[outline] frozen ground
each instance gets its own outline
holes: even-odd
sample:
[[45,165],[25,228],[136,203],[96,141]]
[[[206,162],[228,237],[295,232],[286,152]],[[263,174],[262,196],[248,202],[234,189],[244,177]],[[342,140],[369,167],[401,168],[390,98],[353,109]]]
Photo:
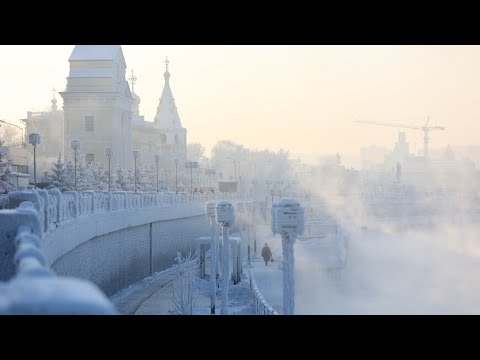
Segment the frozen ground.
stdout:
[[[123,314],[148,315],[167,315],[172,314],[173,281],[178,277],[173,267],[164,271],[157,273],[138,282],[123,290],[111,297],[118,310]],[[236,285],[230,282],[229,293],[229,313],[232,315],[255,315],[255,309],[247,278],[244,275],[241,282]],[[210,315],[209,275],[207,266],[207,275],[205,279],[197,279],[195,284],[197,293],[196,300],[196,305],[194,309],[194,315]],[[217,290],[216,305],[216,315],[220,314],[221,306],[221,288]]]

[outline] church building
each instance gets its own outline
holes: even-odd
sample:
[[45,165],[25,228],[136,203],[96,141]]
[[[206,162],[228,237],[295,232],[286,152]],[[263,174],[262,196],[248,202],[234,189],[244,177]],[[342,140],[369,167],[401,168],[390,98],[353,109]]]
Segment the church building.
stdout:
[[[38,132],[42,140],[41,145],[43,150],[36,156],[45,157],[57,156],[59,152],[67,159],[73,158],[72,140],[80,140],[80,155],[85,157],[86,162],[107,162],[106,147],[112,148],[113,155],[111,159],[113,167],[118,166],[126,169],[134,167],[133,150],[138,150],[142,162],[155,164],[155,155],[160,155],[159,167],[170,170],[175,169],[175,158],[178,162],[178,166],[182,167],[186,159],[187,143],[187,131],[182,126],[170,85],[169,60],[165,61],[166,69],[164,75],[165,82],[154,121],[147,121],[140,114],[140,98],[134,91],[136,77],[132,73],[130,85],[126,78],[127,65],[120,45],[76,45],[69,59],[70,68],[65,89],[59,93],[63,99],[63,110],[58,110],[55,97],[52,101],[51,112],[42,112],[41,116],[30,112],[25,120],[27,132]],[[59,139],[50,141],[46,138],[53,135]],[[45,129],[56,129],[53,133]]]

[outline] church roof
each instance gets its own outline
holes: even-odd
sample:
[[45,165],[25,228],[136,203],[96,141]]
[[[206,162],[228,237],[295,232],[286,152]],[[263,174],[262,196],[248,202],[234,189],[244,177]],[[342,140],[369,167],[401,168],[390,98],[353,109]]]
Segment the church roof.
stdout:
[[173,95],[170,86],[169,82],[170,74],[168,70],[168,58],[166,61],[166,71],[164,74],[165,82],[161,97],[160,98],[156,116],[155,117],[155,124],[159,127],[165,129],[181,129],[182,127],[181,123]]
[[85,77],[92,78],[109,78],[113,77],[113,69],[111,68],[74,68],[70,70],[69,77],[81,77],[81,78]]
[[114,60],[118,56],[120,51],[123,58],[123,54],[120,45],[76,45],[68,61],[81,61],[104,60]]

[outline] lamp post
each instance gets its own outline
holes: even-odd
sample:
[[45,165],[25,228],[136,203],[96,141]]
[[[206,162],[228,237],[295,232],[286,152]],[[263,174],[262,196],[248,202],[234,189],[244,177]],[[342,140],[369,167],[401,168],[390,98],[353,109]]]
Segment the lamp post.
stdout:
[[159,176],[158,169],[160,157],[157,153],[157,155],[155,155],[156,169],[156,184],[157,192],[159,192]]
[[137,192],[137,160],[139,157],[139,151],[137,150],[135,150],[131,153],[133,153],[134,163],[134,192]]
[[210,222],[211,228],[211,241],[210,245],[211,257],[210,282],[211,286],[211,314],[215,314],[216,287],[216,283],[217,273],[216,268],[217,248],[216,239],[217,237],[215,220],[216,212],[216,201],[208,201],[205,206],[206,215]]
[[228,157],[226,158],[232,160],[234,164],[235,177],[235,181],[237,184],[237,175],[236,160],[230,157]]
[[209,187],[210,191],[212,189],[211,180],[211,175],[215,175],[216,174],[216,170],[214,169],[210,169],[210,168],[205,171],[205,172],[208,176],[209,182]]
[[175,167],[175,189],[177,195],[178,193],[178,186],[177,173],[178,159],[174,159]]
[[294,315],[294,243],[297,236],[302,234],[304,229],[304,210],[296,200],[290,199],[280,199],[275,202],[272,207],[272,230],[273,234],[280,234],[282,238],[283,268],[283,309],[285,315]]
[[222,304],[221,315],[228,315],[228,296],[230,277],[230,268],[229,264],[230,248],[229,229],[234,223],[235,218],[234,213],[234,209],[231,203],[226,201],[221,201],[216,204],[216,222],[222,226],[223,246],[223,272],[223,277]]
[[250,228],[252,224],[250,220],[253,210],[253,202],[248,200],[245,204],[246,215],[247,223],[247,235],[248,243],[247,252],[248,266],[251,267],[251,255],[250,236]]
[[78,153],[80,149],[80,141],[78,140],[72,140],[71,143],[71,147],[74,151],[74,185],[76,191],[77,189],[77,161]]
[[198,162],[194,161],[186,161],[185,163],[185,167],[188,168],[190,168],[191,172],[191,194],[193,194],[193,168],[197,168],[198,166]]
[[[209,160],[208,158],[200,154],[197,154],[197,156],[199,156],[201,158],[205,159],[207,163],[207,170],[205,170],[205,175],[208,175],[207,171],[210,169]],[[199,178],[200,176],[200,174],[196,174],[198,175]],[[209,182],[209,188],[210,186],[210,180]],[[202,185],[201,187],[203,187]],[[204,185],[204,182],[203,183]]]
[[29,135],[29,143],[33,145],[34,155],[34,188],[36,188],[36,147],[39,143],[40,145],[40,135],[36,133],[33,133]]
[[110,193],[111,189],[111,158],[113,154],[112,150],[110,147],[106,147],[105,149],[105,153],[108,159],[108,177],[109,175],[108,190]]

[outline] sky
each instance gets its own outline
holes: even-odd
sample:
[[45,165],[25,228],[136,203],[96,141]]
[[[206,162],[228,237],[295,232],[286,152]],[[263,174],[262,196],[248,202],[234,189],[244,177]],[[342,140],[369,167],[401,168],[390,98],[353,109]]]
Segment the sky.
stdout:
[[[165,57],[169,57],[170,82],[182,124],[188,131],[188,142],[200,142],[209,151],[218,140],[231,140],[253,149],[287,149],[293,154],[308,158],[337,153],[346,156],[358,156],[361,147],[374,145],[392,148],[400,129],[387,127],[358,124],[355,120],[365,120],[422,126],[430,115],[430,125],[446,126],[446,130],[432,132],[430,142],[432,149],[449,145],[480,145],[478,138],[480,111],[480,46],[260,46],[219,46],[123,45],[123,50],[127,65],[127,78],[134,71],[136,77],[135,92],[141,97],[140,112],[148,120],[153,120],[164,83]],[[1,108],[0,119],[16,123],[30,110],[42,110],[50,105],[53,86],[59,91],[64,90],[69,69],[68,60],[74,45],[40,45],[30,46],[0,45]],[[406,134],[412,152],[423,148],[423,135],[421,131],[407,130]],[[60,107],[62,102],[57,93]]]

